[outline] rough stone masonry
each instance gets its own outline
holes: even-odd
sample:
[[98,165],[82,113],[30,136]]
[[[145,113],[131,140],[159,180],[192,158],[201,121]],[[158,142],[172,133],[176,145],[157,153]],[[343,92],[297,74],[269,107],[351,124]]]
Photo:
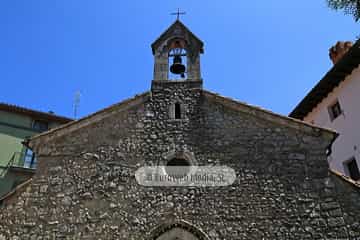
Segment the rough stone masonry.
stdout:
[[[282,116],[203,90],[201,80],[196,78],[177,81],[154,80],[150,91],[109,107],[89,116],[32,138],[29,143],[38,156],[38,169],[33,179],[25,183],[14,193],[4,199],[0,212],[0,240],[35,239],[74,239],[181,240],[288,239],[360,239],[360,196],[358,188],[329,172],[326,155],[336,134],[329,130],[319,128]],[[236,180],[232,185],[219,187],[144,187],[135,180],[135,171],[142,166],[166,165],[172,158],[183,158],[192,165],[207,166],[228,166],[236,171]],[[166,33],[166,38],[175,27],[176,33],[182,30],[185,38],[191,43],[191,33],[177,20]],[[181,118],[174,117],[175,103],[180,104]]]

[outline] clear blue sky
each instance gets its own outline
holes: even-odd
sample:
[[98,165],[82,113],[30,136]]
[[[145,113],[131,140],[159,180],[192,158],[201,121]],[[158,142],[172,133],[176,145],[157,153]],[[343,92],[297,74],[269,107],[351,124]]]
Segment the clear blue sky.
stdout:
[[153,60],[150,44],[176,19],[169,14],[179,7],[188,13],[181,19],[205,44],[205,53],[202,57],[202,74],[205,88],[224,95],[283,114],[287,115],[305,95],[322,77],[332,67],[328,55],[328,48],[338,40],[355,40],[359,33],[358,26],[350,16],[344,16],[342,12],[335,12],[327,7],[325,0],[305,0],[301,1],[275,0],[270,1],[258,0],[247,1],[231,0],[214,1],[206,0],[133,0],[129,1],[111,0],[102,1],[84,0],[13,0],[0,2],[0,101],[44,111],[52,110],[61,115],[72,117],[74,93],[79,89],[82,93],[79,112],[81,117],[149,89],[151,84],[153,69]]

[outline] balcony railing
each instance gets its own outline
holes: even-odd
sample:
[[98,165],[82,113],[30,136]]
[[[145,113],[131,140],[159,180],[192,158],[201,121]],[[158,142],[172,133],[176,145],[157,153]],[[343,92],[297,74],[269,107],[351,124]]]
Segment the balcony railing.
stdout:
[[2,169],[0,169],[0,177],[4,176],[8,170],[8,169],[12,167],[28,169],[36,169],[37,164],[37,160],[33,152],[29,151],[24,152],[26,153],[19,152],[15,152],[12,156],[6,167],[5,167]]
[[10,162],[11,162],[11,167],[15,167],[28,168],[35,169],[36,167],[36,158],[33,152],[26,151],[25,153],[17,152],[14,153],[12,158]]

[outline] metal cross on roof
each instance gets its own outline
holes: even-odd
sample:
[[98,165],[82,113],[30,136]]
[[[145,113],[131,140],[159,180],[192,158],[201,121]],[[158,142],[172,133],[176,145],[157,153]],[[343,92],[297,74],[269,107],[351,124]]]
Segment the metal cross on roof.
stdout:
[[180,10],[178,7],[177,12],[173,13],[170,14],[173,15],[177,15],[177,20],[179,20],[180,15],[184,15],[187,13],[185,12],[180,12]]

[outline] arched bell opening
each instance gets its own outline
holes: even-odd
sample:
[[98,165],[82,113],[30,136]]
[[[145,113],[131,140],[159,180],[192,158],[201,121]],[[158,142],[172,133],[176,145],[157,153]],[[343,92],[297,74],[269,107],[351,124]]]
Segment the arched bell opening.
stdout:
[[149,240],[175,240],[173,239],[180,240],[209,240],[209,238],[203,231],[191,224],[187,222],[183,221],[176,221],[178,222],[169,223],[165,223],[155,228],[150,234]]
[[186,79],[187,77],[187,57],[186,44],[184,40],[180,39],[172,39],[169,44],[168,62],[169,70],[168,68],[168,73],[169,79],[178,80]]
[[202,88],[202,83],[200,67],[200,54],[204,54],[203,42],[197,37],[182,23],[178,20],[171,25],[151,46],[154,57],[154,74],[153,76],[154,88],[156,84],[163,84],[159,81],[178,80],[185,80],[199,83]]

